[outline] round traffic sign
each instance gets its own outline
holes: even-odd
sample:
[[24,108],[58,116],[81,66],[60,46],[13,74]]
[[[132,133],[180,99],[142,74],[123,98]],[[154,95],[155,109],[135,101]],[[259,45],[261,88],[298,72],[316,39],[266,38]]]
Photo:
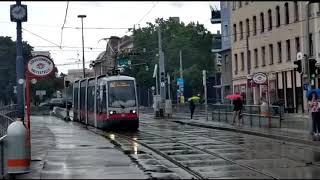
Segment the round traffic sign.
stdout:
[[37,82],[37,80],[36,79],[32,79],[31,82],[32,84],[36,84]]
[[18,82],[19,84],[23,84],[24,83],[24,79],[19,79]]
[[42,55],[39,55],[35,56],[28,61],[27,68],[28,72],[32,75],[36,77],[45,77],[49,75],[53,72],[54,68],[54,63],[49,57]]

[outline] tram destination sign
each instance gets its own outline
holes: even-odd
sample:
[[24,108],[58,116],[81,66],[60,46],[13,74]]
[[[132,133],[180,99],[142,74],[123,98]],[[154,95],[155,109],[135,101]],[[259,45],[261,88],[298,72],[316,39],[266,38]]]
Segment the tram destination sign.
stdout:
[[28,61],[27,68],[28,72],[33,76],[38,77],[45,77],[49,75],[53,72],[54,68],[54,63],[49,57],[42,55],[37,55],[33,57]]

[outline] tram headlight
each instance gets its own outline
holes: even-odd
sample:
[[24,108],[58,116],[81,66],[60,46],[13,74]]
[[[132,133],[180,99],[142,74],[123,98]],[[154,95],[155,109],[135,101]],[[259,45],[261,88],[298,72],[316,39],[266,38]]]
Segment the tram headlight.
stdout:
[[137,110],[132,110],[132,114],[133,112],[135,115],[136,111]]
[[117,113],[114,111],[110,111],[109,114],[111,115]]

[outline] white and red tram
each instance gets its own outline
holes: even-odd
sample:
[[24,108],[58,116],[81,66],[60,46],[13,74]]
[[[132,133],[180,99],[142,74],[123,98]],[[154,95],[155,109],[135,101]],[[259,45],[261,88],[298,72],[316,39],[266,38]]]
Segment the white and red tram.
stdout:
[[74,82],[73,87],[73,106],[74,120],[102,129],[109,129],[115,127],[127,127],[131,129],[138,129],[139,125],[139,115],[138,108],[137,91],[135,78],[127,76],[120,75],[108,76],[105,75],[101,76],[83,79]]

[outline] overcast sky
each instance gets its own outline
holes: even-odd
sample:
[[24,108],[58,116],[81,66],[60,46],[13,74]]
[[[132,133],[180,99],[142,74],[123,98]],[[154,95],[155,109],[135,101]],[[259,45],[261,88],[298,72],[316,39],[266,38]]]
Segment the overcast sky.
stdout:
[[[113,36],[117,36],[130,35],[127,28],[132,28],[134,25],[139,23],[141,27],[146,26],[146,22],[154,22],[155,18],[162,17],[166,19],[169,17],[180,17],[180,20],[186,23],[199,21],[199,23],[204,24],[207,29],[213,33],[220,29],[220,25],[212,25],[210,22],[211,13],[209,4],[219,9],[219,2],[179,1],[151,1],[147,2],[139,1],[134,2],[130,1],[127,2],[123,1],[116,2],[98,1],[79,2],[71,1],[69,3],[65,25],[62,35],[62,43],[61,40],[61,29],[65,18],[67,2],[60,1],[56,2],[22,1],[22,4],[28,5],[28,22],[23,23],[23,41],[28,41],[29,44],[33,46],[35,51],[44,51],[49,50],[54,61],[58,68],[59,72],[67,73],[68,69],[82,68],[82,64],[76,64],[77,59],[82,60],[82,49],[81,30],[74,27],[81,27],[81,21],[76,15],[83,14],[88,15],[84,20],[84,27],[97,28],[121,28],[119,29],[84,29],[85,61],[95,60],[98,55],[105,47],[106,41],[97,42],[102,38]],[[15,1],[0,2],[0,36],[10,36],[15,42],[16,38],[16,23],[10,21],[10,4],[15,4]],[[74,65],[62,65],[60,64],[72,63]],[[60,43],[64,48],[59,48]],[[85,66],[89,68],[89,62]]]

